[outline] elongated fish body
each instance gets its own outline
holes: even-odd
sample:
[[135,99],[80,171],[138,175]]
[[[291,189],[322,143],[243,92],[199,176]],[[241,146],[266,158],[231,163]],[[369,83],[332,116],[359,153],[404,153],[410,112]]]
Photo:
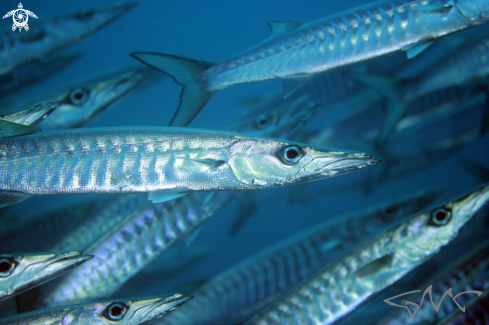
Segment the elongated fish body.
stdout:
[[436,38],[477,25],[489,20],[489,9],[485,0],[464,0],[460,1],[444,0],[395,0],[377,2],[361,7],[304,24],[288,22],[271,22],[272,32],[266,40],[255,47],[220,63],[214,64],[204,62],[187,60],[163,54],[141,53],[131,54],[136,58],[147,64],[172,75],[178,83],[186,87],[182,92],[180,105],[171,125],[180,126],[188,124],[215,92],[232,85],[278,78],[284,82],[285,95],[289,95],[303,84],[312,74],[372,58],[403,49],[415,55]]
[[434,325],[467,325],[465,324],[483,325],[488,324],[489,320],[489,292],[487,291],[477,297],[477,296],[471,299],[468,303],[464,305],[465,311],[462,311],[459,309],[454,312],[438,322],[434,323]]
[[164,297],[136,300],[121,299],[117,300],[79,305],[66,306],[21,314],[0,320],[0,325],[16,325],[21,324],[44,325],[56,325],[60,324],[81,325],[109,325],[113,324],[130,325],[136,325],[145,323],[151,320],[162,316],[178,308],[192,298],[179,294],[175,294]]
[[20,111],[1,116],[0,115],[0,120],[2,120],[24,125],[31,126],[36,126],[50,115],[53,111],[59,107],[63,103],[59,102],[45,102],[41,103]]
[[430,258],[456,237],[459,231],[489,200],[489,186],[487,185],[461,198],[447,202],[442,206],[414,216],[363,244],[352,252],[324,267],[311,277],[280,298],[271,306],[252,319],[246,324],[332,324],[352,311],[373,295],[389,286]]
[[[72,238],[83,237],[84,232],[94,232],[100,239],[85,250],[95,252],[96,260],[81,271],[64,278],[45,295],[38,303],[37,307],[51,306],[73,302],[105,297],[116,291],[128,280],[146,267],[165,252],[177,242],[194,231],[223,206],[235,197],[235,192],[219,192],[207,193],[192,193],[182,198],[158,204],[140,203],[141,197],[131,197],[123,206],[130,205],[136,209],[118,208],[118,200],[114,201],[114,207],[109,209],[104,208],[81,225],[71,233],[67,233],[62,242],[67,243],[73,242]],[[292,120],[302,126],[312,115],[305,115],[294,106],[290,106],[286,109],[280,108],[276,110],[286,113],[287,118],[278,119],[269,124],[269,128],[262,128],[261,132],[282,132],[283,136],[288,136],[280,125],[289,125]],[[109,217],[117,220],[118,226],[112,225],[102,234],[97,225],[103,225]],[[253,120],[249,120],[246,124],[233,124],[241,131],[246,131],[253,128]],[[85,290],[80,290],[79,282],[84,283]],[[121,245],[126,249],[112,249]],[[55,246],[64,249],[73,246]],[[309,107],[305,112],[312,111],[313,107]],[[130,202],[137,200],[136,204]]]
[[23,64],[7,73],[0,75],[0,96],[7,96],[32,84],[44,81],[53,74],[56,73],[65,68],[79,58],[81,53],[80,51],[55,51],[57,52],[47,54],[38,58],[35,58]]
[[6,254],[0,255],[0,261],[2,268],[2,274],[0,278],[0,300],[20,293],[51,280],[65,272],[74,268],[92,258],[90,255],[83,255],[79,252],[73,252],[34,254]]
[[164,320],[164,324],[233,324],[248,313],[259,309],[272,301],[289,288],[305,279],[327,262],[343,254],[363,240],[382,231],[383,228],[424,208],[438,195],[438,191],[426,190],[396,200],[384,202],[365,211],[360,211],[347,216],[341,216],[323,223],[283,241],[242,262],[212,279],[194,293],[194,299],[184,311],[175,313]]
[[46,99],[63,101],[56,111],[41,123],[38,127],[44,130],[62,129],[80,127],[91,121],[96,116],[112,107],[118,103],[131,93],[137,90],[143,83],[156,81],[157,77],[155,70],[145,67],[129,67],[115,71],[110,71],[87,80],[74,82],[69,88],[65,88],[57,91],[53,91],[52,95],[44,96]]
[[248,137],[235,133],[183,128],[124,128],[90,129],[39,132],[31,134],[0,139],[0,188],[4,206],[21,201],[32,195],[134,193],[151,192],[150,198],[154,201],[194,191],[257,189],[289,184],[334,176],[379,162],[379,159],[363,153],[341,151],[314,147],[285,141]]
[[472,41],[468,44],[464,44],[455,50],[449,53],[436,64],[426,70],[412,81],[403,86],[404,96],[408,99],[416,98],[424,94],[455,85],[459,85],[475,79],[483,77],[489,74],[489,59],[487,55],[489,51],[489,34],[485,34],[484,36]]
[[[453,295],[467,291],[479,291],[486,292],[489,287],[489,281],[487,281],[489,274],[489,243],[485,242],[482,248],[479,246],[467,253],[442,271],[419,288],[425,288],[432,284],[432,293],[433,301],[437,304],[442,301],[442,298],[448,288],[452,288]],[[404,309],[396,310],[381,321],[381,324],[392,325],[419,324],[423,322],[434,324],[460,309],[455,304],[443,302],[440,309],[437,311],[433,309],[430,300],[425,300],[419,309],[418,309],[414,318],[410,317],[409,313]],[[478,296],[473,293],[458,296],[456,300],[460,306],[465,307],[471,299]]]
[[126,12],[135,5],[132,3],[120,3],[115,5],[102,8],[89,8],[83,9],[77,12],[58,17],[43,20],[38,23],[32,25],[29,33],[13,33],[9,31],[0,34],[0,75],[10,72],[19,65],[27,61],[63,47],[67,46],[97,31]]
[[94,256],[93,262],[77,272],[71,272],[68,276],[64,277],[36,304],[36,308],[43,308],[90,301],[94,299],[103,299],[112,295],[128,280],[138,272],[143,269],[178,241],[191,231],[196,229],[201,223],[213,215],[236,194],[228,192],[214,192],[212,193],[196,193],[166,202],[153,204],[149,202],[143,205],[135,212],[127,216],[121,223],[120,228],[110,232],[89,247],[85,251]]

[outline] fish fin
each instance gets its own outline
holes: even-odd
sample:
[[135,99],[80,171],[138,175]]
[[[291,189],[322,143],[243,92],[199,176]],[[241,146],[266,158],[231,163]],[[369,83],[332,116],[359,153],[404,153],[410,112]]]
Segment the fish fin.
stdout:
[[394,255],[393,253],[391,254],[385,255],[365,265],[355,272],[355,276],[359,278],[369,277],[372,276],[376,275],[391,264],[393,260]]
[[304,85],[309,79],[311,75],[309,74],[301,74],[299,75],[291,76],[284,78],[283,76],[282,78],[278,77],[281,81],[283,85],[283,94],[284,94],[283,98],[287,98]]
[[301,22],[287,21],[269,21],[268,24],[271,28],[270,33],[265,40],[269,40],[274,38],[279,35],[286,33],[299,27],[303,25],[303,23]]
[[196,229],[186,238],[185,242],[185,246],[188,247],[192,245],[192,244],[195,240],[201,231],[203,227],[203,224],[199,226],[198,225],[197,229]]
[[180,96],[180,102],[177,110],[170,123],[171,126],[185,126],[189,124],[216,92],[206,90],[205,80],[198,80],[197,76],[200,72],[213,65],[213,63],[193,60],[165,54],[153,53],[140,53],[131,53],[131,56],[152,67],[172,76],[175,82],[183,86]]
[[435,4],[429,4],[427,5],[418,5],[416,8],[417,11],[425,13],[432,13],[434,14],[439,13],[443,13],[452,8],[454,6],[447,6]]
[[0,208],[1,208],[16,204],[25,200],[31,197],[32,196],[28,195],[19,192],[5,191],[0,191]]
[[417,43],[413,45],[404,48],[401,50],[405,51],[408,59],[411,59],[417,56],[435,42],[431,41],[427,41],[425,42]]
[[153,191],[149,192],[148,197],[148,199],[152,201],[154,203],[159,203],[175,199],[186,195],[189,194],[189,191],[184,189],[170,189],[166,190],[161,190]]
[[222,160],[206,159],[201,159],[191,158],[191,160],[207,165],[210,168],[217,168],[221,166],[226,163],[226,162]]
[[29,134],[41,131],[40,129],[33,127],[15,123],[6,121],[0,120],[0,138],[4,138],[17,136]]

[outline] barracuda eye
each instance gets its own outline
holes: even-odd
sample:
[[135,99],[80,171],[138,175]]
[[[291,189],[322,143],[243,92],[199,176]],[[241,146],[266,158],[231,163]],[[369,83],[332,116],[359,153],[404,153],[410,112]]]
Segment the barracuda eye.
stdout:
[[85,89],[81,88],[75,88],[70,92],[69,97],[69,101],[73,104],[79,106],[85,103],[87,100],[89,96],[89,91]]
[[0,277],[6,277],[10,275],[14,270],[16,266],[15,262],[13,259],[5,257],[0,257]]
[[301,159],[303,155],[302,151],[299,147],[295,146],[287,146],[289,147],[285,147],[282,151],[282,160],[287,164],[293,165],[297,163]]
[[442,207],[444,208],[439,208],[432,211],[430,218],[430,224],[431,224],[435,226],[443,226],[447,224],[448,224],[451,219],[451,212],[449,209]]
[[104,313],[104,317],[112,321],[119,321],[123,319],[127,312],[128,308],[127,304],[116,302],[118,303],[113,303],[108,306],[105,310]]
[[256,128],[261,130],[266,129],[270,125],[272,121],[272,117],[268,115],[260,115],[255,119],[254,123]]
[[90,9],[84,9],[78,12],[77,17],[81,20],[86,20],[90,19],[94,16],[95,12],[93,9],[89,8]]

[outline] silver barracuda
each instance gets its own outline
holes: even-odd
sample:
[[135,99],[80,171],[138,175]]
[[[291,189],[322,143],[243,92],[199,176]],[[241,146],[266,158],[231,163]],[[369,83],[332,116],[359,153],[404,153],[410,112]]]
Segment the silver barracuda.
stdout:
[[256,189],[281,186],[335,176],[378,163],[379,159],[363,153],[336,150],[265,138],[249,137],[235,133],[183,128],[111,128],[67,130],[38,132],[17,136],[10,135],[33,132],[37,129],[0,120],[0,130],[11,137],[0,139],[0,207],[20,202],[34,195],[134,193],[150,192],[149,199],[156,203],[180,196],[193,191]]
[[133,7],[134,3],[125,2],[106,7],[94,8],[87,8],[76,12],[61,16],[42,20],[32,24],[29,33],[13,33],[9,31],[0,34],[0,76],[10,72],[21,64],[27,61],[71,44],[97,31],[112,21],[116,19]]
[[129,300],[125,299],[81,305],[66,306],[16,315],[5,319],[0,319],[0,325],[16,325],[21,324],[44,325],[66,324],[75,325],[108,325],[112,324],[131,325],[143,324],[151,320],[162,316],[178,308],[191,299],[191,297],[187,297],[180,294],[175,294],[169,296],[157,298],[136,300]]
[[465,196],[423,213],[415,215],[408,220],[362,244],[357,249],[320,269],[317,273],[274,302],[271,306],[246,323],[251,324],[332,324],[351,312],[375,294],[389,286],[426,261],[456,237],[460,229],[477,214],[489,199],[489,184]]
[[23,110],[5,115],[0,115],[0,120],[6,121],[29,126],[36,126],[45,119],[56,109],[63,103],[60,102],[44,102],[33,106]]
[[[380,322],[382,325],[401,325],[426,323],[434,324],[451,314],[459,310],[456,304],[443,300],[446,290],[452,288],[452,294],[455,295],[462,292],[475,290],[486,292],[489,288],[489,282],[480,279],[487,279],[489,275],[489,242],[486,241],[465,254],[455,262],[445,268],[418,288],[415,289],[426,288],[432,285],[431,298],[426,296],[422,304],[413,317],[403,308],[397,308]],[[470,299],[477,296],[473,293],[472,294],[462,295],[456,298],[459,305],[463,307],[468,303]],[[437,304],[441,304],[442,308],[436,310],[431,303],[431,299]],[[416,299],[419,301],[419,295]]]
[[81,51],[56,51],[28,61],[7,73],[0,75],[0,96],[7,96],[32,84],[44,81],[53,74],[58,72],[72,63],[80,57]]
[[306,82],[311,75],[326,70],[376,57],[398,50],[407,50],[409,58],[416,55],[439,37],[486,22],[489,18],[489,6],[486,0],[394,0],[377,2],[304,24],[296,22],[270,22],[271,32],[268,38],[258,45],[234,57],[216,64],[182,58],[170,55],[153,53],[132,53],[133,57],[172,76],[178,84],[184,86],[179,107],[170,124],[178,127],[187,125],[216,92],[228,86],[244,83],[272,79],[283,80],[285,96],[289,95]]
[[78,252],[67,252],[65,253],[26,254],[8,255],[0,255],[0,300],[22,292],[49,281],[65,272],[74,268],[92,258],[90,255],[82,255]]
[[130,67],[109,72],[86,81],[81,81],[74,83],[71,87],[55,92],[50,96],[44,99],[54,100],[63,102],[58,109],[39,125],[39,128],[46,130],[57,129],[63,129],[80,127],[92,120],[94,117],[108,109],[124,99],[124,97],[135,91],[145,82],[151,82],[158,78],[152,69],[148,68],[134,67]]
[[[175,200],[154,204],[132,204],[129,209],[124,208],[130,201],[140,201],[146,199],[142,196],[132,197],[120,209],[116,199],[113,209],[103,208],[72,232],[66,234],[65,238],[55,248],[60,249],[72,249],[69,247],[81,247],[80,242],[86,242],[85,238],[93,238],[95,233],[100,239],[83,250],[94,252],[95,258],[86,268],[61,279],[59,283],[51,288],[37,303],[35,307],[44,307],[76,302],[88,301],[95,298],[101,299],[117,291],[127,281],[146,268],[176,243],[190,234],[198,231],[205,221],[211,217],[236,196],[236,192],[220,192],[202,193],[196,192]],[[313,106],[306,106],[303,111],[297,111],[295,106],[289,106],[287,113],[288,118],[279,119],[268,125],[277,132],[281,132],[284,137],[288,136],[280,126],[282,122],[288,124],[293,121],[302,126],[312,115],[302,113],[314,110]],[[254,128],[253,119],[239,125],[239,131],[246,131]],[[74,242],[77,246],[62,246]],[[126,249],[112,249],[120,246]],[[80,282],[85,289],[80,290]],[[102,235],[101,229],[107,229]],[[105,268],[108,272],[99,272]],[[262,132],[270,131],[267,127]],[[117,225],[113,225],[114,219]],[[283,111],[282,107],[277,110]]]
[[327,262],[344,254],[364,239],[379,233],[386,227],[426,207],[441,192],[436,190],[425,190],[402,198],[381,203],[371,208],[344,216],[339,216],[289,238],[255,255],[213,278],[192,294],[195,298],[183,311],[174,313],[164,320],[164,324],[168,325],[209,324],[235,324],[249,313],[260,309],[268,304],[289,288],[305,279]]

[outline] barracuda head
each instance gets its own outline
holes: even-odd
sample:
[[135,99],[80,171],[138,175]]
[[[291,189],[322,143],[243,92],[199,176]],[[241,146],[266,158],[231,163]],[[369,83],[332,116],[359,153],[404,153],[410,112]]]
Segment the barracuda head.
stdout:
[[489,21],[489,1],[485,0],[454,0],[457,7],[463,15],[471,20],[479,22],[484,22]]
[[457,235],[460,229],[477,214],[482,207],[489,201],[489,184],[483,187],[478,189],[463,197],[456,200],[449,201],[443,205],[432,209],[415,217],[407,222],[397,230],[394,236],[396,244],[396,250],[405,257],[412,261],[418,261],[435,252],[453,240]]
[[381,160],[364,153],[331,149],[327,148],[275,140],[244,138],[234,143],[231,148],[228,162],[236,178],[248,187],[254,188],[279,186],[315,180],[339,175],[381,162]]
[[38,254],[39,255],[0,255],[0,299],[17,294],[48,281],[92,258],[92,256],[82,255],[78,252],[68,252],[66,253]]
[[114,302],[114,301],[67,307],[67,310],[62,320],[62,324],[109,324],[132,325],[140,324],[162,316],[186,303],[192,297],[186,297],[179,294],[175,294],[167,297],[141,300],[131,300]]

